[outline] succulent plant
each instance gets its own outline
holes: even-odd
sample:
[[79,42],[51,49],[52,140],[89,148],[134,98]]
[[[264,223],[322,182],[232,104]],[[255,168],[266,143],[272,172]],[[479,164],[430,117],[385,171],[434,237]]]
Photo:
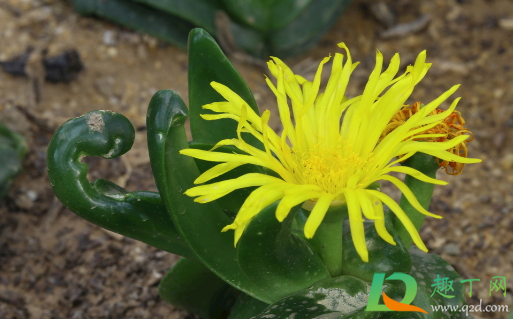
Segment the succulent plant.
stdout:
[[[371,218],[360,221],[368,261],[362,258],[361,247],[355,246],[351,218],[347,218],[347,207],[327,214],[341,217],[331,236],[339,241],[332,256],[325,257],[323,240],[308,239],[302,232],[311,213],[306,206],[295,205],[283,220],[276,219],[276,214],[280,200],[265,206],[248,223],[235,247],[232,233],[220,231],[227,225],[234,223],[234,217],[255,188],[244,187],[206,203],[196,201],[184,193],[195,186],[198,177],[208,171],[217,170],[227,174],[213,178],[212,183],[255,173],[277,175],[254,164],[247,164],[236,167],[217,166],[208,161],[183,155],[183,150],[215,150],[220,158],[248,154],[230,145],[219,145],[220,141],[241,139],[239,134],[251,131],[251,127],[240,124],[250,111],[259,115],[255,100],[249,88],[210,35],[202,29],[194,29],[189,36],[189,109],[177,93],[167,90],[158,91],[150,102],[147,114],[147,136],[151,165],[158,192],[128,191],[107,180],[99,180],[89,183],[86,177],[88,166],[80,160],[85,156],[99,156],[109,159],[119,156],[130,150],[135,136],[134,128],[123,115],[109,111],[93,111],[64,123],[52,138],[48,150],[48,171],[55,194],[72,212],[97,225],[172,253],[183,256],[162,280],[159,289],[162,299],[207,319],[316,318],[463,318],[464,313],[457,310],[446,312],[432,310],[431,306],[442,305],[465,306],[463,285],[457,285],[460,277],[448,263],[438,256],[423,252],[411,245],[410,233],[386,206],[383,210],[383,226],[390,237],[385,240]],[[432,155],[417,153],[401,164],[410,172],[417,170],[424,181],[408,176],[404,182],[424,209],[429,206],[433,189],[432,182],[440,165]],[[239,126],[231,117],[207,121],[208,105],[224,98],[211,86],[211,82],[223,83],[247,105],[239,109]],[[425,312],[371,311],[367,307],[377,273],[384,281],[382,297],[380,284],[372,302],[383,304],[383,295],[400,302],[408,290],[413,304]],[[453,298],[448,299],[433,293],[432,281],[440,276],[454,281]],[[424,217],[404,195],[399,205],[417,230],[421,227]],[[392,278],[397,272],[417,280],[414,288]],[[259,140],[246,138],[247,143],[265,153],[267,148]],[[193,141],[187,141],[184,122],[190,118]],[[332,270],[326,260],[341,260],[340,269]],[[377,185],[371,184],[370,191],[375,195]],[[427,143],[429,149],[435,149],[438,145]],[[417,138],[429,138],[433,136],[424,134]],[[467,159],[471,163],[479,160]]]
[[227,42],[226,49],[238,50],[264,60],[270,55],[281,57],[297,56],[316,44],[333,25],[341,14],[353,0],[282,0],[278,1],[258,0],[244,1],[234,0],[78,0],[72,0],[77,13],[85,15],[95,15],[115,22],[127,27],[141,31],[171,43],[183,49],[187,49],[187,35],[192,28],[201,27],[214,36]]
[[0,163],[2,163],[0,169],[0,200],[6,194],[11,185],[13,180],[22,170],[22,162],[27,152],[27,146],[25,141],[21,135],[11,131],[4,125],[0,123]]

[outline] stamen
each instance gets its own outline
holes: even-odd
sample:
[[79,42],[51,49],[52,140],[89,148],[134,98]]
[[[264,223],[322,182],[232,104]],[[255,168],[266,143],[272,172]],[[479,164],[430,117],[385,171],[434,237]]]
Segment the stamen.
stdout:
[[347,187],[349,178],[357,172],[368,169],[370,163],[373,161],[372,154],[364,157],[354,152],[354,148],[343,140],[335,146],[328,148],[318,144],[304,153],[294,153],[297,165],[298,173],[304,183],[316,185],[326,192],[333,194],[339,193],[343,189]]

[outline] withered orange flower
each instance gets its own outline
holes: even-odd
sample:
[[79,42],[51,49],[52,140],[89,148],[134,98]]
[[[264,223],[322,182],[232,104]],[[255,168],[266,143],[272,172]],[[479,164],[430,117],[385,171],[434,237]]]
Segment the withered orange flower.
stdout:
[[[449,149],[447,151],[455,155],[463,157],[467,157],[468,153],[468,149],[466,144],[474,139],[474,134],[464,127],[465,121],[459,111],[454,111],[437,125],[416,134],[414,140],[432,142],[444,142],[466,134],[470,136],[469,138]],[[420,110],[423,106],[419,101],[411,105],[404,105],[392,118],[380,137],[383,138],[405,122]],[[444,168],[447,174],[452,175],[458,175],[462,173],[465,163],[447,161],[437,158],[439,166]],[[437,108],[428,115],[436,115],[445,111]],[[438,137],[433,137],[432,134],[441,135]],[[432,136],[426,137],[427,133]]]

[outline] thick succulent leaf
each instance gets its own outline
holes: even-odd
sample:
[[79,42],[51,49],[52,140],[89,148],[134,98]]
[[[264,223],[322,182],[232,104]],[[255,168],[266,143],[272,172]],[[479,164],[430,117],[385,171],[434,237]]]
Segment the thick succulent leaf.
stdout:
[[[78,13],[85,15],[94,15],[149,34],[184,49],[187,47],[187,33],[195,27],[202,27],[214,36],[221,36],[221,32],[225,33],[224,38],[233,38],[234,45],[242,51],[261,59],[267,59],[269,54],[283,58],[295,55],[299,55],[319,41],[322,36],[330,29],[340,14],[352,0],[321,0],[317,1],[307,0],[287,0],[283,1],[269,0],[253,0],[249,1],[231,0],[224,0],[225,4],[221,4],[216,1],[202,0],[189,1],[177,0],[73,0],[73,6]],[[224,9],[228,11],[229,20],[226,26],[221,25],[222,31],[216,22],[217,14]],[[264,3],[271,1],[271,5]]]
[[241,293],[238,297],[235,303],[231,309],[230,314],[227,319],[246,319],[251,318],[259,314],[266,309],[269,305],[249,296],[245,294]]
[[28,147],[23,137],[19,134],[11,131],[4,125],[0,123],[0,146],[8,147],[14,149],[18,155],[19,158],[23,159],[28,151]]
[[85,156],[101,156],[105,158],[115,158],[127,152],[132,146],[135,134],[133,126],[124,116],[110,111],[92,111],[80,117],[67,121],[59,128],[49,144],[47,155],[48,174],[55,194],[63,204],[76,214],[85,219],[99,226],[109,230],[173,253],[194,258],[185,241],[181,239],[158,193],[148,192],[134,192],[130,193],[114,183],[104,180],[99,180],[90,184],[87,178],[88,166],[80,160]]
[[[244,202],[254,188],[253,186],[248,188],[238,189],[229,194],[218,199],[216,201],[223,210],[227,211],[233,217],[237,213]],[[245,164],[231,171],[209,181],[208,184],[230,179],[234,179],[248,173],[258,173],[265,174],[261,167],[250,164]],[[195,159],[196,164],[201,174],[219,163]],[[205,150],[209,150],[213,148],[215,144],[210,144],[193,141],[189,142],[189,148]],[[234,147],[226,146],[221,146],[215,150],[217,152],[247,154]]]
[[184,124],[187,117],[188,111],[181,98],[174,91],[164,90],[156,93],[150,103],[147,116],[148,138],[148,143],[152,168],[157,186],[177,228],[199,260],[209,269],[229,284],[246,293],[264,302],[269,302],[271,298],[244,275],[237,262],[236,251],[233,240],[233,234],[221,232],[222,228],[233,222],[215,202],[203,204],[197,203],[183,192],[194,186],[193,182],[199,175],[199,171],[192,157],[179,154],[180,150],[188,148]]
[[10,188],[10,187],[14,179],[22,170],[22,161],[27,151],[27,146],[25,141],[21,135],[10,131],[7,127],[0,123],[0,163],[2,163],[0,169],[0,201]]
[[183,0],[131,0],[137,2],[181,18],[190,22],[194,25],[202,27],[208,32],[215,33],[216,29],[215,20],[215,12],[221,9],[208,1],[204,0],[185,1]]
[[363,262],[357,252],[352,241],[350,231],[349,222],[346,218],[344,225],[343,244],[343,274],[354,276],[368,282],[372,281],[374,273],[385,273],[387,277],[395,272],[409,273],[412,266],[412,258],[402,243],[397,233],[393,227],[391,215],[387,212],[385,219],[386,228],[393,238],[397,245],[392,245],[383,240],[378,234],[374,226],[374,221],[366,220],[364,222],[366,245],[369,252],[369,262]]
[[157,38],[161,39],[185,50],[187,47],[187,38],[188,32],[195,26],[191,23],[183,19],[145,5],[131,1],[123,0],[73,0],[73,6],[78,13],[85,15],[94,15],[117,23],[126,27],[147,33]]
[[311,2],[309,6],[298,16],[291,22],[279,30],[274,31],[270,34],[269,43],[271,54],[280,57],[284,57],[297,56],[317,43],[320,39],[333,25],[337,20],[341,13],[351,4],[353,0],[317,0]]
[[[216,1],[202,0],[132,0],[179,18],[191,23],[195,27],[201,27],[214,36],[220,36],[216,20],[217,15],[223,10],[220,3]],[[265,48],[264,35],[249,27],[237,23],[233,21],[229,21],[229,25],[222,27],[227,29],[233,36],[234,45],[238,48],[254,56],[260,57],[264,57]],[[185,36],[191,30],[186,30]]]
[[[401,164],[405,166],[411,167],[419,171],[432,178],[436,178],[436,172],[439,168],[435,157],[421,153],[417,153]],[[407,174],[404,181],[416,197],[423,208],[428,209],[430,204],[434,188],[434,184],[423,182]],[[400,200],[400,206],[418,230],[420,229],[426,216],[415,209],[403,195]],[[394,219],[394,226],[398,233],[404,245],[408,250],[412,243],[411,237],[402,223],[398,219]]]
[[[224,101],[226,100],[211,87],[210,83],[213,81],[223,84],[239,95],[258,115],[258,109],[252,93],[246,83],[224,54],[216,42],[208,33],[201,29],[195,29],[191,31],[189,38],[189,103],[191,130],[193,139],[206,143],[215,144],[223,139],[237,138],[236,130],[237,128],[237,122],[230,119],[213,120],[207,121],[200,117],[200,114],[215,114],[215,112],[203,109],[202,106],[210,103]],[[262,149],[261,143],[255,138],[249,136],[245,139],[249,144]]]
[[159,293],[161,298],[172,305],[182,308],[205,319],[225,319],[236,300],[240,292],[226,283],[200,263],[185,258],[181,258],[166,275],[162,280],[159,286]]
[[305,241],[291,233],[291,227],[294,216],[293,212],[281,223],[276,218],[275,213],[278,203],[274,203],[263,210],[249,223],[237,245],[237,259],[244,273],[275,301],[299,290],[305,288],[322,279],[330,278],[330,274],[321,260],[312,250]]
[[[271,305],[264,311],[252,319],[277,318],[289,318],[300,319],[323,318],[327,319],[344,318],[396,318],[383,316],[383,312],[364,312],[367,305],[368,295],[370,291],[370,284],[357,278],[350,276],[341,276],[320,281],[308,288],[286,297]],[[387,295],[394,299],[401,299],[404,294],[404,284],[397,284],[393,281],[385,285],[384,290]],[[405,318],[416,318],[415,316]]]
[[312,0],[241,0],[223,0],[226,10],[231,14],[233,18],[247,25],[264,33],[268,33],[269,31],[282,28],[296,18],[309,4],[313,2]]
[[[443,319],[464,318],[468,318],[464,312],[456,311],[446,311],[448,312],[437,311],[433,312],[431,306],[461,306],[466,305],[466,299],[464,295],[465,288],[465,284],[460,283],[461,279],[460,275],[456,272],[452,266],[438,255],[424,253],[415,247],[411,247],[410,252],[413,262],[413,266],[410,275],[416,279],[417,283],[417,295],[413,302],[417,306],[427,311],[429,315],[422,314],[423,318]],[[449,295],[454,295],[454,298],[446,298],[437,293],[430,297],[433,293],[434,289],[431,285],[435,284],[434,280],[437,279],[437,275],[441,278],[447,278],[453,282],[452,286],[454,290],[447,293]]]
[[[467,318],[465,312],[456,311],[434,312],[431,307],[439,305],[444,306],[465,306],[464,286],[459,283],[460,277],[449,264],[437,255],[427,254],[412,246],[410,250],[413,263],[412,270],[410,274],[417,281],[417,294],[412,304],[427,311],[429,315],[419,312],[399,312],[365,311],[371,284],[360,279],[347,275],[340,277],[323,280],[316,283],[311,287],[290,295],[271,305],[252,319],[281,318],[308,319],[312,318],[335,319],[375,319],[379,318],[384,319],[400,318],[409,319],[432,319]],[[434,288],[430,286],[438,275],[442,278],[447,277],[453,281],[454,292],[449,292],[456,297],[450,299],[437,294],[431,296]],[[405,286],[403,282],[398,280],[387,280],[382,289],[388,296],[397,301],[401,301],[405,293]],[[381,296],[379,304],[384,304]]]
[[0,145],[0,161],[1,165],[0,170],[0,201],[8,191],[14,179],[22,170],[21,159],[16,151],[12,148],[6,145]]

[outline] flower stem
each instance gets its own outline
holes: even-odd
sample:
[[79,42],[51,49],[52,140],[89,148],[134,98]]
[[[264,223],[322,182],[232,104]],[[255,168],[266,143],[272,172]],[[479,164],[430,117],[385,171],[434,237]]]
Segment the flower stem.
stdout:
[[332,277],[342,276],[343,252],[342,244],[344,219],[348,216],[347,206],[345,204],[341,205],[330,207],[325,217],[316,232],[311,242],[326,266]]
[[[421,153],[417,153],[405,161],[402,165],[413,168],[432,178],[436,178],[436,172],[439,168],[435,157]],[[415,195],[421,205],[426,209],[428,209],[430,204],[434,188],[434,184],[423,182],[407,174],[405,178],[405,183]],[[421,227],[426,216],[416,210],[403,195],[400,201],[400,205],[406,214],[413,223],[418,231]],[[400,221],[396,218],[394,221],[394,226],[398,233],[402,242],[407,249],[410,247],[413,242],[408,232]]]

